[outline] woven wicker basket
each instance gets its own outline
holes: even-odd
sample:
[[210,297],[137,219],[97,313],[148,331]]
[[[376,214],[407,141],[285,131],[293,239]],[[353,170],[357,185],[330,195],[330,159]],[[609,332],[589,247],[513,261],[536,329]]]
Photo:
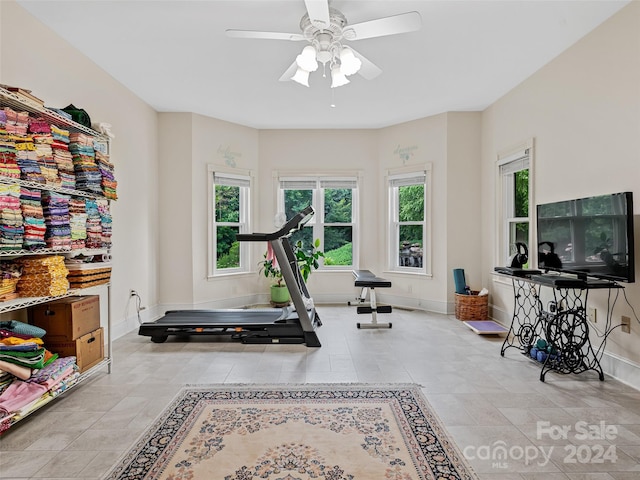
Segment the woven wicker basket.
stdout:
[[471,295],[461,294],[455,294],[455,315],[457,319],[465,321],[466,320],[486,320],[488,317],[488,295],[478,296],[479,291],[471,291]]

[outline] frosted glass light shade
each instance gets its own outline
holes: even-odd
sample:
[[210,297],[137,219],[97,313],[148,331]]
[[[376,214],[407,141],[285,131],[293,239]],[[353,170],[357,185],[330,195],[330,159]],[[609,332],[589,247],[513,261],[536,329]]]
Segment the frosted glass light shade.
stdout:
[[316,71],[318,67],[318,63],[316,59],[316,51],[314,47],[308,44],[303,50],[301,54],[296,57],[296,62],[299,67],[309,72]]
[[307,87],[309,87],[308,79],[309,77],[309,72],[299,67],[298,67],[296,72],[292,78],[290,79],[298,83]]
[[343,75],[351,75],[357,73],[361,67],[362,61],[356,57],[351,49],[344,47],[340,52],[341,71]]
[[336,65],[331,70],[332,81],[331,88],[334,88],[348,84],[350,82],[342,72],[340,66]]

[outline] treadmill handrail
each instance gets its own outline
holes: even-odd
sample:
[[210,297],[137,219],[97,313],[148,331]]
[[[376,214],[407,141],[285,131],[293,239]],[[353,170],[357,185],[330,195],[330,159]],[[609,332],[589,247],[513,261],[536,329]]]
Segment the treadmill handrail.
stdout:
[[267,241],[274,240],[280,238],[288,237],[296,231],[300,230],[313,216],[315,212],[312,206],[310,205],[292,217],[282,228],[275,232],[269,233],[264,233],[236,234],[236,240],[241,242],[246,241],[246,242]]

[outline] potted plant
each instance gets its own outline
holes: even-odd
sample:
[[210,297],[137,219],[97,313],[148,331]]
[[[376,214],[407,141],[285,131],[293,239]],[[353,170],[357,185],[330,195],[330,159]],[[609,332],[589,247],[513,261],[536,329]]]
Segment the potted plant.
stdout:
[[264,255],[264,260],[260,262],[260,268],[259,273],[274,281],[270,287],[271,301],[274,305],[285,305],[289,303],[290,299],[289,292],[283,278],[281,269],[275,265],[273,258],[267,258],[267,252]]

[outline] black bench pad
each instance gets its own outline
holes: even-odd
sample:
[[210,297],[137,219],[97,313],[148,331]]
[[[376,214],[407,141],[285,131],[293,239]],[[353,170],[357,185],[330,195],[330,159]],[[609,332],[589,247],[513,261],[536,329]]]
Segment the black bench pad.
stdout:
[[353,275],[355,278],[355,286],[358,287],[381,288],[390,288],[392,285],[391,281],[378,277],[369,270],[353,270]]

